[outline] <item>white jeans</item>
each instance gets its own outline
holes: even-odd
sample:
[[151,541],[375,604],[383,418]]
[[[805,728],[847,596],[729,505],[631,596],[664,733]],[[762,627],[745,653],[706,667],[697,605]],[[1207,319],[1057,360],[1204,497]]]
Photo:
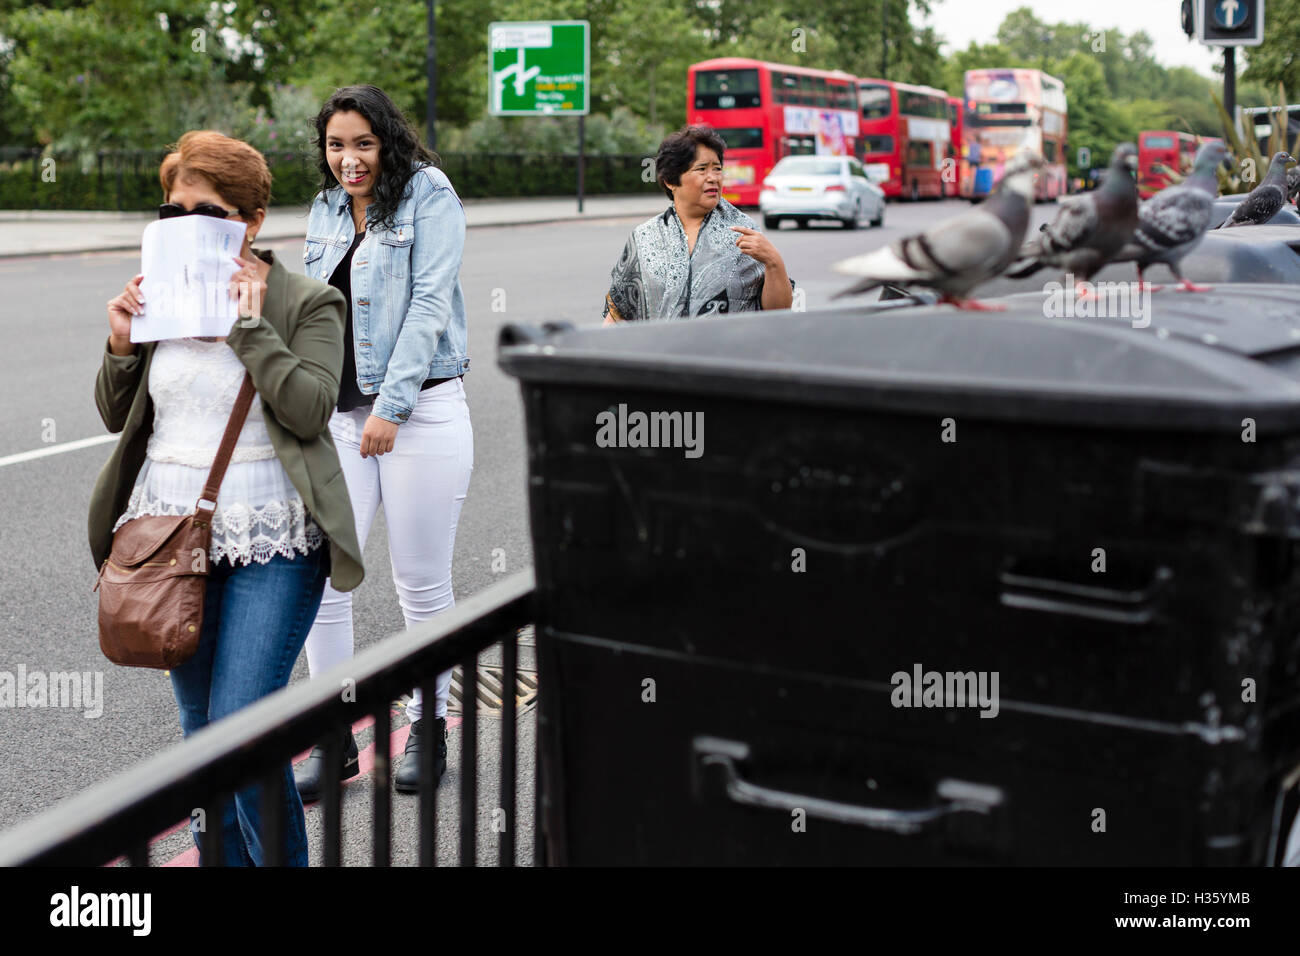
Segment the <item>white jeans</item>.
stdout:
[[[459,515],[467,493],[473,462],[473,435],[462,381],[457,378],[420,392],[417,403],[407,421],[399,426],[392,452],[361,459],[359,443],[370,407],[334,413],[329,423],[351,499],[359,544],[363,550],[378,507],[383,506],[388,533],[393,577],[407,629],[453,606],[452,558]],[[310,674],[320,674],[352,658],[354,651],[352,593],[339,593],[327,582],[319,611],[305,643]],[[434,717],[445,717],[451,674],[450,669],[437,677]],[[416,687],[406,715],[413,722],[422,716],[422,694]]]

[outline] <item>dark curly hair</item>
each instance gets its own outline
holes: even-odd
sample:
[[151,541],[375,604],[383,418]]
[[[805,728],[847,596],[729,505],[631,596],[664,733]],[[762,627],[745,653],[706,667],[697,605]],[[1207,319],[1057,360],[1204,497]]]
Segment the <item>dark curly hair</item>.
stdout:
[[671,200],[673,194],[668,185],[680,185],[681,177],[694,163],[698,145],[702,145],[713,150],[722,162],[726,144],[711,126],[703,125],[689,125],[665,137],[660,145],[655,163],[657,181]]
[[415,172],[415,163],[440,166],[440,158],[423,145],[415,128],[389,96],[379,88],[369,85],[353,85],[336,90],[319,112],[315,121],[318,168],[322,178],[321,190],[326,191],[339,185],[328,163],[326,149],[326,126],[336,112],[355,111],[366,119],[380,144],[380,172],[374,187],[373,199],[367,210],[367,220],[382,228],[391,228],[398,207]]

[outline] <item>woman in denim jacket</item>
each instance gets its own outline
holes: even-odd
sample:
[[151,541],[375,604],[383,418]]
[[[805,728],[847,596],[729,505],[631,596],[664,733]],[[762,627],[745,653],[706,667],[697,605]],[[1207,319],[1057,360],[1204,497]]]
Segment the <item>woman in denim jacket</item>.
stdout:
[[[306,275],[338,287],[348,300],[344,358],[338,404],[329,424],[344,470],[362,549],[378,508],[384,507],[395,586],[408,629],[453,606],[452,557],[456,528],[472,470],[473,438],[462,377],[468,369],[466,315],[459,275],[465,232],[464,210],[449,180],[390,97],[374,86],[351,86],[336,90],[315,119],[322,187],[310,210],[304,254]],[[407,793],[417,790],[420,759],[434,760],[436,781],[445,769],[448,672],[439,675],[433,721],[426,720],[419,688],[406,708],[411,725],[405,759],[397,771],[396,788]],[[354,648],[351,595],[328,586],[306,644],[310,673],[321,674],[351,658]],[[319,794],[325,752],[319,746],[297,772],[298,791],[308,800]],[[359,766],[355,739],[347,731],[342,778],[356,776]]]

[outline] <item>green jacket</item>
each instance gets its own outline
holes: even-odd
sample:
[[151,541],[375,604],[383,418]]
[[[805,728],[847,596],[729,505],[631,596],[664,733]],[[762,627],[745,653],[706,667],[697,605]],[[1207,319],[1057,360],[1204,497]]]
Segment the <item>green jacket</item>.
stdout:
[[[271,268],[261,321],[245,326],[238,320],[226,340],[249,372],[262,404],[265,426],[279,460],[307,508],[329,540],[332,587],[346,593],[361,583],[364,573],[349,494],[327,423],[337,402],[344,353],[345,301],[338,289],[289,271],[272,253],[255,251]],[[156,343],[140,343],[132,356],[114,356],[105,345],[105,355],[95,385],[95,403],[108,431],[123,433],[114,451],[100,473],[91,496],[88,527],[90,545],[96,568],[101,566],[111,550],[114,524],[124,511],[144,459],[155,413],[148,389],[149,369]]]

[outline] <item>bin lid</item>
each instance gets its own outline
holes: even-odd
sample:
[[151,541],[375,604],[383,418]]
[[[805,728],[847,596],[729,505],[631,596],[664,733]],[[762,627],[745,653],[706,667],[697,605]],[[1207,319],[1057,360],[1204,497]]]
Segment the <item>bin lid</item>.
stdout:
[[902,302],[859,304],[801,312],[787,311],[593,328],[506,326],[500,331],[499,356],[502,369],[526,382],[609,389],[611,402],[630,389],[682,394],[733,396],[760,401],[847,406],[917,414],[1095,426],[1241,433],[1243,418],[1253,418],[1258,429],[1300,430],[1300,285],[1235,284],[1197,295],[1166,291],[1149,296],[1145,318],[1048,317],[1048,294],[1041,291],[1003,297],[1007,312],[968,313],[945,306],[915,306]]

